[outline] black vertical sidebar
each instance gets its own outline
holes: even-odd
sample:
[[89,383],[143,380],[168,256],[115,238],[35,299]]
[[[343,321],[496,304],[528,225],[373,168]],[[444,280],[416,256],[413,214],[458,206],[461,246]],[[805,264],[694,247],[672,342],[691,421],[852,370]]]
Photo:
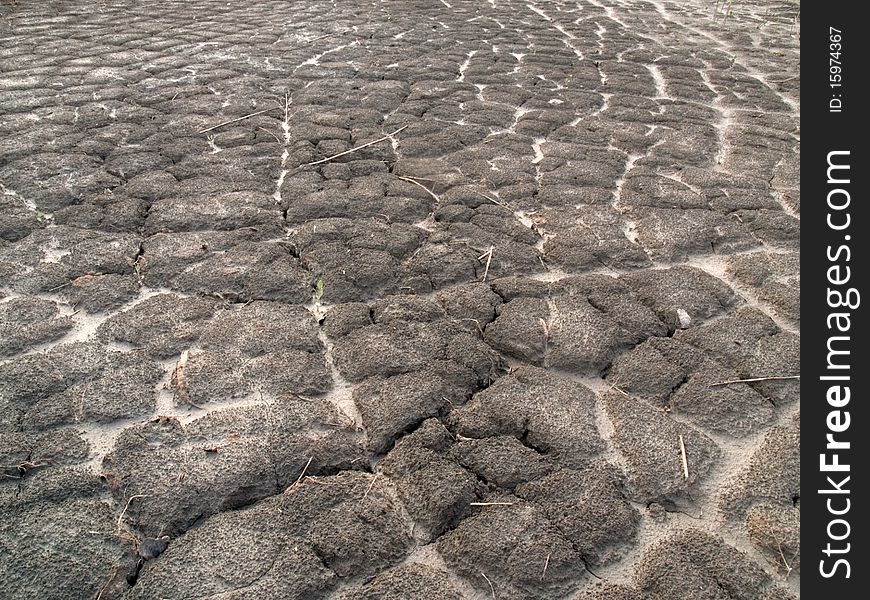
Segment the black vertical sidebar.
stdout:
[[870,594],[870,566],[867,548],[870,543],[866,514],[868,510],[870,416],[867,409],[869,372],[867,319],[870,297],[867,282],[870,218],[866,207],[870,164],[867,151],[866,122],[870,97],[867,92],[868,31],[861,3],[829,2],[804,5],[801,17],[801,110],[802,132],[801,183],[801,288],[802,316],[801,397],[801,596],[808,599],[827,598],[838,600],[865,598]]

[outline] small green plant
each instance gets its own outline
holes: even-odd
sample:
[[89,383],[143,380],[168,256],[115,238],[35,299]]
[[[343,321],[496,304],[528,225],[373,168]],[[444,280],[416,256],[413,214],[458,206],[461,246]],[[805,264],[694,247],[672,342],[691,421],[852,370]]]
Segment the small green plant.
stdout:
[[39,221],[45,221],[47,218],[45,214],[41,211],[37,210],[36,213],[36,219]]
[[317,280],[314,293],[313,295],[313,299],[315,302],[319,302],[323,295],[324,291],[324,282],[322,278]]

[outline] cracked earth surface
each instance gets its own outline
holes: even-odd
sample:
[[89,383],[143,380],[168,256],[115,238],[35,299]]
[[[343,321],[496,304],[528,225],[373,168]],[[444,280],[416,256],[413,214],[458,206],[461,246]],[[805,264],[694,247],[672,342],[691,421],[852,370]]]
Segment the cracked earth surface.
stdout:
[[0,7],[0,256],[0,596],[19,599],[513,599],[632,600],[797,598],[799,578],[799,101],[797,4],[785,2],[671,2],[662,0],[278,2],[22,1]]

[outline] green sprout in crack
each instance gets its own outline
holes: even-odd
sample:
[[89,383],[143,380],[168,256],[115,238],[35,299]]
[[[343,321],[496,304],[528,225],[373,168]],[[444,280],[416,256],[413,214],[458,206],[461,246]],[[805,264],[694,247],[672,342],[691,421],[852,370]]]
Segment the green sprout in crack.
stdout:
[[316,284],[315,289],[313,296],[313,300],[316,302],[319,302],[323,295],[324,291],[324,282],[322,278],[318,279]]
[[45,214],[41,211],[37,210],[35,215],[37,220],[40,221],[45,221],[47,218]]

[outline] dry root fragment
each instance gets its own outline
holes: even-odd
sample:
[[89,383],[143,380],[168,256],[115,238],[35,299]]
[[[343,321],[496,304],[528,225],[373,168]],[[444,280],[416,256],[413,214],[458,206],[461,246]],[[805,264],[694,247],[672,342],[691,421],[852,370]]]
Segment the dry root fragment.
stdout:
[[477,258],[481,260],[485,257],[487,258],[483,275],[482,281],[485,282],[488,274],[491,262],[494,249],[494,245],[490,245],[489,250]]
[[768,381],[785,380],[800,379],[800,375],[793,375],[789,376],[772,376],[752,378],[731,380],[709,384],[709,387],[714,387],[742,383]]
[[679,434],[679,444],[680,448],[682,469],[684,477],[687,481],[689,478],[689,471],[687,459],[686,449],[683,436]]
[[188,392],[185,374],[185,369],[189,356],[189,350],[184,350],[181,354],[177,363],[173,374],[172,381],[177,397],[187,405],[202,409],[203,408],[192,401]]
[[381,142],[391,139],[392,136],[407,128],[407,125],[406,125],[382,137],[370,142],[355,147],[348,150],[317,161],[307,163],[307,166],[313,166],[328,162],[336,158],[358,151],[362,149]]

